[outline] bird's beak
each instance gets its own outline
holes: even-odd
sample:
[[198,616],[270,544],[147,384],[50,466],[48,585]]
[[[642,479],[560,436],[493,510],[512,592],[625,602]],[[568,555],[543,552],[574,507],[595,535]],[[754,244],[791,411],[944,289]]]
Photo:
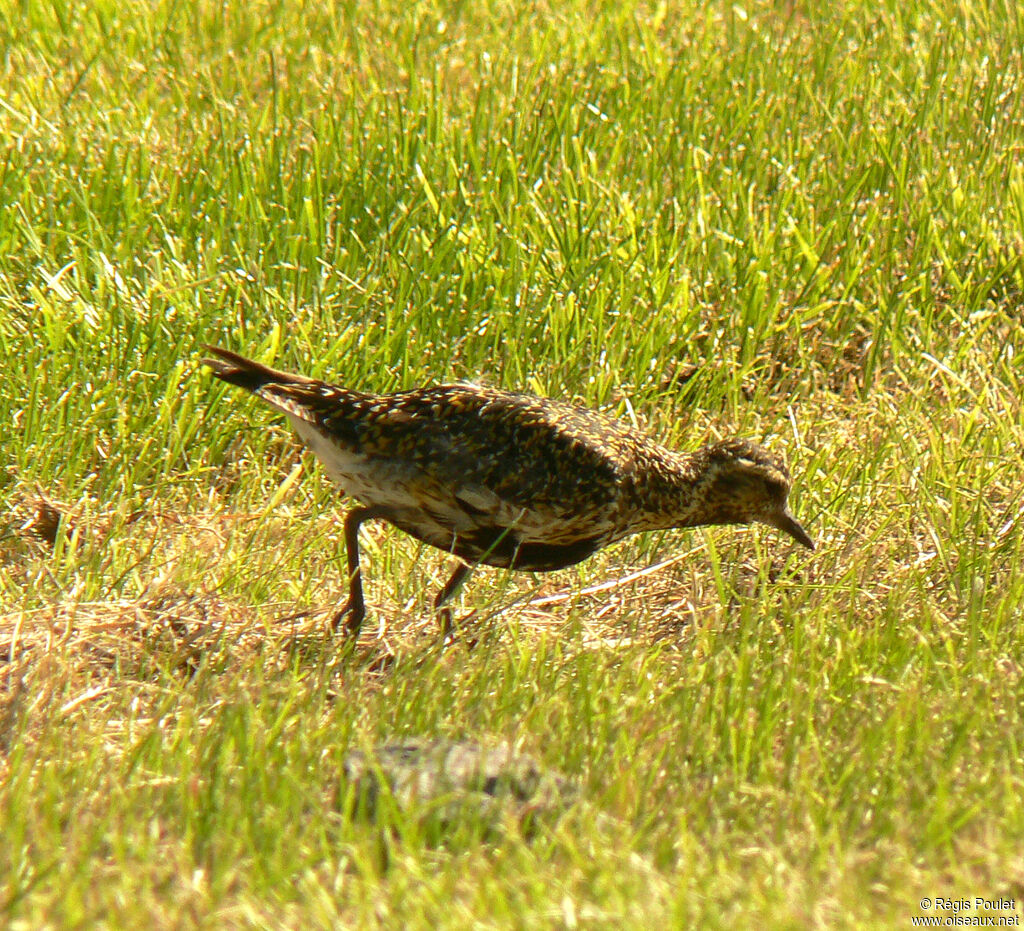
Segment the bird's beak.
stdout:
[[786,508],[781,512],[765,519],[765,522],[789,535],[798,542],[811,550],[815,550],[815,544],[798,521],[792,515]]

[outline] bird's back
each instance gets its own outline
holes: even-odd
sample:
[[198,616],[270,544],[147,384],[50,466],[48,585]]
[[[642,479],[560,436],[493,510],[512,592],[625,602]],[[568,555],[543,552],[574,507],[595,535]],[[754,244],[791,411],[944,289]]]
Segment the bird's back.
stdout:
[[347,414],[328,416],[325,423],[336,431],[342,420],[356,428],[361,449],[371,456],[407,460],[436,480],[456,485],[478,485],[501,497],[511,505],[522,508],[542,504],[571,513],[587,505],[600,506],[613,494],[629,461],[629,451],[615,425],[596,414],[544,399],[471,385],[445,385],[394,394],[378,400],[379,413],[360,421]]

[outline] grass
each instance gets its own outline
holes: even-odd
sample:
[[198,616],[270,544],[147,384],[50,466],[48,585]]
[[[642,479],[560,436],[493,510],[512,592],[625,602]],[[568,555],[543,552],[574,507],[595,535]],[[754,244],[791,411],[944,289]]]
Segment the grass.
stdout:
[[[9,927],[906,927],[925,896],[1024,898],[1022,718],[1024,331],[1021,327],[1024,127],[1019,113],[1022,25],[1014,4],[916,0],[903,4],[389,3],[1,3],[0,194],[0,448],[5,450],[0,578],[0,908]],[[796,478],[793,508],[820,544],[810,558],[762,530],[719,529],[638,537],[548,578],[480,571],[459,605],[480,643],[439,652],[427,603],[446,560],[383,527],[365,531],[371,629],[397,657],[383,674],[336,654],[324,626],[343,589],[338,498],[276,417],[213,383],[197,365],[204,341],[373,391],[466,377],[584,400],[687,448],[728,433],[755,437],[786,454]],[[465,829],[431,839],[400,811],[385,828],[343,818],[341,763],[347,748],[411,734],[510,737],[581,784],[581,804],[536,837]]]

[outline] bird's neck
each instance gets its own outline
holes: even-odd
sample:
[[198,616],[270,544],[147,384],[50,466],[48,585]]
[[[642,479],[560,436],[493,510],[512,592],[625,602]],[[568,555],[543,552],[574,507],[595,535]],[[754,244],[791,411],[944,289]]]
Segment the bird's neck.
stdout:
[[635,521],[639,522],[646,530],[655,530],[694,526],[720,522],[708,506],[705,481],[709,458],[707,448],[690,453],[684,453],[662,449],[649,457],[642,468],[637,469],[631,502]]

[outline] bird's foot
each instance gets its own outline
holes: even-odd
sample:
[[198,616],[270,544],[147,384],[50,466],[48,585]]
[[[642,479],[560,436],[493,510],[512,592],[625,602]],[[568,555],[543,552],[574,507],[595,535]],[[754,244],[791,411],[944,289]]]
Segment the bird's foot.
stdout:
[[358,635],[365,617],[365,606],[360,602],[354,602],[350,599],[335,615],[332,622],[332,632],[337,633],[344,622],[344,636],[355,639]]
[[[468,650],[472,650],[477,644],[479,637],[466,638],[461,629],[462,625],[455,622],[451,608],[446,606],[437,609],[438,619],[441,632],[441,640],[442,648],[447,648],[458,642],[462,642]],[[475,612],[471,612],[463,621],[473,616]]]

